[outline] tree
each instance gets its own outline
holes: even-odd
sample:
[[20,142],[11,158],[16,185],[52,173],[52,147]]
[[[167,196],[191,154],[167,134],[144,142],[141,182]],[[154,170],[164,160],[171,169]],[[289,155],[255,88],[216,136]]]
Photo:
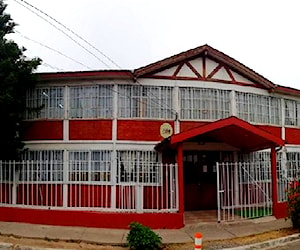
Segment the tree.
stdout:
[[14,32],[14,28],[16,25],[12,20],[9,14],[5,13],[5,10],[7,6],[2,0],[0,0],[0,115],[1,119],[0,130],[0,160],[17,159],[21,150],[23,149],[21,127],[26,107],[25,103],[26,93],[27,89],[34,88],[37,82],[37,76],[32,72],[40,65],[41,61],[39,58],[27,59],[24,54],[25,48],[18,46],[14,41],[6,39],[5,36]]

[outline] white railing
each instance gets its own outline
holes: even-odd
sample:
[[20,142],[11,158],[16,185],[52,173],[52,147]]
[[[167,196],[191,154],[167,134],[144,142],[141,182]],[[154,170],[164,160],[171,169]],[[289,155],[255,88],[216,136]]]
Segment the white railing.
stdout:
[[[148,169],[147,172],[140,171],[128,173],[123,172],[120,165],[116,171],[108,170],[96,172],[90,169],[80,168],[80,172],[75,172],[69,169],[69,163],[58,161],[24,161],[18,162],[12,161],[0,162],[0,205],[5,206],[28,207],[32,208],[53,209],[68,209],[125,212],[135,212],[139,213],[148,212],[178,212],[178,169],[177,164],[143,163],[143,166],[137,166],[133,169]],[[121,176],[127,174],[135,177],[130,179],[122,179]]]
[[300,162],[297,160],[291,160],[287,161],[287,160],[282,158],[277,164],[277,180],[278,196],[278,200],[279,202],[283,202],[287,201],[287,192],[286,192],[289,187],[289,183],[290,183],[295,180],[299,180],[300,178]]
[[217,163],[217,174],[218,178],[217,182],[218,188],[218,221],[229,221],[246,218],[254,218],[271,215],[272,211],[271,184],[271,171],[270,164],[265,162],[249,163],[242,162],[244,163]]

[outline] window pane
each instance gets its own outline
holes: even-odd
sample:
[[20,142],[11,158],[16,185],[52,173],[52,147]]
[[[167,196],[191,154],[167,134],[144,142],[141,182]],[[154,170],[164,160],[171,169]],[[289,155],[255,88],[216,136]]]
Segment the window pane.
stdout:
[[49,87],[47,88],[39,88],[28,90],[26,94],[26,106],[28,110],[26,111],[25,116],[26,119],[30,119],[47,118],[45,119],[54,118],[64,118],[64,92],[62,87]]
[[118,103],[118,113],[119,117],[134,118],[172,118],[172,91],[170,87],[152,86],[138,86],[124,85],[120,85],[118,90],[119,94]]
[[246,121],[259,123],[266,124],[275,124],[279,125],[281,120],[281,102],[279,98],[272,97],[268,96],[253,94],[250,93],[236,92],[236,102],[238,114],[238,117]]
[[153,184],[159,184],[161,175],[161,166],[159,165],[157,153],[152,151],[118,151],[117,153],[118,165],[118,169],[117,173],[118,177],[118,183],[132,183]]
[[181,112],[181,119],[199,119],[203,120],[210,119],[219,119],[227,117],[230,115],[230,106],[229,91],[223,90],[195,88],[180,88]]
[[50,182],[57,182],[63,180],[63,151],[57,150],[44,150],[40,151],[28,151],[23,154],[22,157],[23,160],[29,161],[27,165],[24,165],[24,168],[20,172],[20,180],[27,181],[36,181],[41,182],[45,181]]
[[112,116],[112,85],[96,85],[94,86],[72,87],[70,89],[70,118],[108,118]]

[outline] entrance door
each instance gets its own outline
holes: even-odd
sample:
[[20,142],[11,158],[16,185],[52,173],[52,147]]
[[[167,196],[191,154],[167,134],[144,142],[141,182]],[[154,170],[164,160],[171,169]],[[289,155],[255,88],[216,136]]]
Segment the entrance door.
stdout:
[[217,178],[216,163],[221,159],[223,160],[225,155],[227,157],[233,153],[229,152],[226,154],[221,152],[215,151],[185,151],[184,154],[184,203],[186,211],[193,210],[202,210],[217,209]]

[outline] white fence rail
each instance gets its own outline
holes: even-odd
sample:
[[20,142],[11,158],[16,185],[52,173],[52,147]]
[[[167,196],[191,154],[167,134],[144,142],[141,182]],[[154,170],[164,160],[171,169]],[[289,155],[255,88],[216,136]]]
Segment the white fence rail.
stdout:
[[271,215],[272,211],[271,184],[271,169],[270,164],[262,163],[247,163],[217,163],[217,174],[218,178],[217,182],[218,188],[218,221],[229,221],[246,218],[254,218]]
[[[84,210],[130,212],[178,212],[178,169],[177,164],[168,164],[152,163],[148,166],[137,166],[135,170],[148,168],[148,172],[136,171],[127,174],[119,165],[117,171],[108,170],[96,172],[92,170],[79,167],[80,171],[75,171],[68,167],[75,165],[74,160],[71,164],[58,161],[23,161],[19,162],[11,161],[6,162],[0,161],[0,205],[5,206],[26,207],[48,209],[71,209]],[[134,178],[123,179],[124,175],[133,174]]]

